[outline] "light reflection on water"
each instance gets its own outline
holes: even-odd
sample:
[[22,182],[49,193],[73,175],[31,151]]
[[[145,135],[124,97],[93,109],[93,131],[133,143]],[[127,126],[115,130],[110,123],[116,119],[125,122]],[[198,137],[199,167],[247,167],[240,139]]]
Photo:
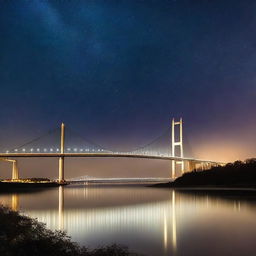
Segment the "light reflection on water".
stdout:
[[141,187],[94,187],[88,186],[84,187],[66,186],[34,193],[6,194],[0,196],[0,202],[9,206],[14,210],[21,210],[25,214],[35,218],[47,224],[47,228],[65,230],[71,236],[73,240],[83,245],[94,247],[107,244],[116,243],[125,244],[135,251],[149,255],[254,255],[256,251],[254,240],[256,233],[256,226],[255,201],[249,202],[241,199],[237,200],[233,198],[228,200],[206,194],[184,193],[172,190]]

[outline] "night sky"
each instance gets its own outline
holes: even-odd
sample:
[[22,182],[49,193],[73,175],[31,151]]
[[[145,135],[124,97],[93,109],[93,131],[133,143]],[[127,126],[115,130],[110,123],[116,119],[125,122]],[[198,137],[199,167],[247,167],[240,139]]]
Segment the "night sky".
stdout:
[[42,1],[30,0],[24,1],[0,0],[0,147],[1,151],[21,144],[64,122],[73,129],[96,142],[111,147],[132,147],[147,143],[168,128],[172,117],[184,117],[184,131],[196,157],[227,161],[255,156],[256,150],[256,68],[256,4],[255,0],[217,0],[213,1],[201,0],[148,0],[90,1],[66,0]]

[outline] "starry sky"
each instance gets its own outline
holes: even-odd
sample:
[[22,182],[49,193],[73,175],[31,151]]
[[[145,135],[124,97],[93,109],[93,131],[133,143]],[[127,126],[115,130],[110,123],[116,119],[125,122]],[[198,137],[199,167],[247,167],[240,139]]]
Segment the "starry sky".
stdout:
[[96,142],[108,146],[138,146],[146,143],[163,132],[169,126],[172,117],[184,117],[184,130],[196,157],[225,161],[231,161],[255,156],[256,150],[256,72],[255,68],[256,58],[256,2],[252,0],[217,1],[201,0],[121,0],[117,1],[111,0],[28,0],[22,1],[0,0],[0,145],[1,150],[18,145],[64,122],[73,129]]

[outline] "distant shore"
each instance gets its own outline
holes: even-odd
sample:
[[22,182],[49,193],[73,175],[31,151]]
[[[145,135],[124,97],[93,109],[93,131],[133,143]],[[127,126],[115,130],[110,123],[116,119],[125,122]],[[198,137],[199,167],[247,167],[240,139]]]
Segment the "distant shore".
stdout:
[[[12,191],[28,189],[40,189],[42,188],[57,187],[61,185],[59,183],[54,181],[42,182],[16,182],[14,181],[10,182],[6,182],[0,181],[0,191]],[[65,185],[67,184],[62,184]]]
[[200,171],[194,171],[184,174],[172,182],[157,184],[153,185],[153,187],[163,187],[179,189],[207,190],[256,190],[256,159],[249,159],[244,162],[238,161],[222,166],[214,167],[208,170]]

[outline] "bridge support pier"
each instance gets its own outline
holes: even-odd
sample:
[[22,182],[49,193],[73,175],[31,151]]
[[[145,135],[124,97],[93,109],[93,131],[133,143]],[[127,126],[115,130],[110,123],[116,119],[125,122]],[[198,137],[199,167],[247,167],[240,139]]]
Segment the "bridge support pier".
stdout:
[[[61,156],[59,159],[59,183],[63,183],[65,181],[64,176],[64,156]],[[63,154],[64,154],[64,150],[65,130],[65,126],[63,122],[61,125],[61,136],[60,149],[60,153]]]
[[0,161],[11,162],[12,164],[12,180],[16,180],[19,179],[19,173],[18,169],[17,160],[5,158],[0,158]]
[[64,181],[64,157],[60,157],[59,160],[59,183],[65,182]]
[[12,180],[16,180],[19,179],[19,175],[17,163],[17,160],[13,160],[12,163],[13,161],[12,170]]
[[188,166],[189,164],[188,171],[190,172],[196,170],[196,163],[193,161],[189,161]]
[[176,164],[175,160],[170,161],[172,162],[172,171],[171,178],[174,179],[176,178]]

